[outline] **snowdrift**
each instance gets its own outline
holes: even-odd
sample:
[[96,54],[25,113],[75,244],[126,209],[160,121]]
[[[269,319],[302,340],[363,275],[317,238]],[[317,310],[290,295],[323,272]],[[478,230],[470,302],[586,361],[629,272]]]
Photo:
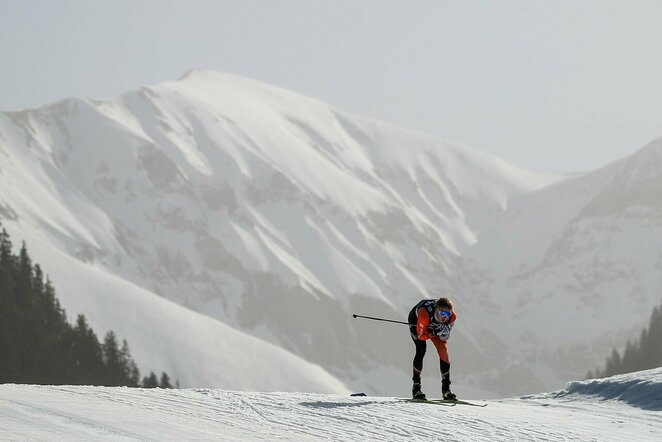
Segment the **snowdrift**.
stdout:
[[658,411],[662,410],[662,368],[614,376],[609,378],[570,382],[564,390],[544,395],[528,396],[528,397],[569,398],[581,398],[588,399],[597,398],[605,400],[617,400],[642,409]]

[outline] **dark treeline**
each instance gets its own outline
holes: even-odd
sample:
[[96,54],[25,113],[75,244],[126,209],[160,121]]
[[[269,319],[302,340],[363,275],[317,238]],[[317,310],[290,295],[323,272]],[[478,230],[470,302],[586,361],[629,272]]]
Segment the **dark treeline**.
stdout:
[[114,331],[109,331],[101,343],[83,315],[79,315],[74,325],[69,324],[56,296],[55,289],[38,264],[33,265],[24,242],[18,255],[14,255],[9,235],[4,228],[0,234],[0,383],[56,384],[149,387],[172,388],[168,375],[163,371],[160,381],[153,372],[141,380],[139,370],[132,358],[126,340],[120,345]]
[[606,377],[614,375],[655,368],[662,366],[662,304],[653,309],[648,328],[644,328],[641,333],[639,340],[635,342],[628,341],[626,345],[625,349],[621,355],[617,349],[614,349],[610,357],[607,358],[604,370],[597,369],[594,373],[589,370],[588,378],[593,378]]

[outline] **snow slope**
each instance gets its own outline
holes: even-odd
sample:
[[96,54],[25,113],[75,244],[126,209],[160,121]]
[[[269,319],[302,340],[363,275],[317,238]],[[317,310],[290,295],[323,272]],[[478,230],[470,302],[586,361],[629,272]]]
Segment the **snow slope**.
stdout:
[[481,268],[489,268],[494,281],[486,287],[493,299],[499,299],[501,304],[494,314],[508,316],[515,326],[502,329],[500,339],[516,342],[520,352],[510,358],[511,367],[523,377],[546,370],[552,371],[561,379],[579,375],[577,368],[602,366],[613,348],[623,348],[627,340],[635,341],[647,323],[654,306],[659,305],[662,291],[662,140],[657,139],[630,156],[596,171],[575,176],[535,192],[511,198],[508,211],[492,223],[476,246],[463,256]]
[[[278,377],[265,376],[259,386],[233,381],[242,375],[216,370],[223,358],[206,321],[191,321],[192,335],[181,340],[181,330],[154,316],[141,314],[157,295],[179,306],[181,314],[190,309],[224,325],[325,369],[310,371],[305,363],[292,370],[318,383],[306,391],[343,393],[346,385],[373,393],[400,395],[407,391],[412,347],[406,328],[350,319],[353,312],[402,320],[419,298],[449,295],[455,299],[459,318],[451,344],[456,386],[469,396],[492,397],[555,389],[602,363],[613,347],[637,336],[662,292],[662,180],[659,141],[601,170],[570,176],[555,176],[530,172],[471,149],[335,109],[324,103],[242,77],[197,70],[177,81],[141,88],[110,100],[68,99],[40,109],[0,114],[0,219],[15,240],[26,239],[35,259],[53,279],[64,306],[71,314],[86,313],[94,329],[113,329],[128,340],[143,371],[162,366],[187,386],[274,390],[264,385]],[[228,342],[250,365],[281,366],[260,347],[218,332],[219,341]],[[429,393],[438,389],[437,368],[429,361],[425,383]],[[186,345],[201,358],[177,359],[170,343]],[[620,301],[627,304],[613,324],[613,309]],[[156,340],[144,330],[157,330],[162,339]],[[120,302],[109,301],[124,292]]]
[[571,383],[566,390],[534,396],[487,401],[488,407],[448,406],[408,403],[385,397],[356,397],[302,393],[265,393],[202,389],[175,390],[90,387],[5,385],[0,386],[0,439],[5,440],[277,440],[387,440],[500,441],[525,440],[553,441],[566,440],[599,441],[658,441],[662,435],[662,368],[601,380]]
[[57,293],[68,293],[67,302],[77,308],[66,310],[70,319],[83,311],[91,324],[95,324],[95,331],[101,338],[110,328],[122,339],[127,338],[133,356],[144,376],[151,371],[166,370],[173,381],[178,380],[181,385],[195,385],[203,382],[208,385],[222,385],[226,388],[241,390],[286,391],[347,392],[347,387],[325,370],[279,347],[236,330],[212,318],[190,310],[98,269],[86,267],[73,258],[51,248],[42,251],[43,243],[26,238],[28,242],[35,245],[35,253],[48,261],[50,274],[71,276],[57,280]]

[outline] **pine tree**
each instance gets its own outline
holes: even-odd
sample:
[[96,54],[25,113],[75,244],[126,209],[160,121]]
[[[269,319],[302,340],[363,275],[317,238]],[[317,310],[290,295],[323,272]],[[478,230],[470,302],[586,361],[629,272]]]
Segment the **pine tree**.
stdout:
[[106,366],[106,368],[109,385],[114,386],[119,386],[124,385],[123,367],[121,351],[119,349],[115,333],[111,330],[106,334],[102,348],[103,348],[103,360]]
[[[12,265],[13,258],[12,251],[12,244],[9,236],[4,227],[0,233],[0,264],[7,266]],[[2,225],[0,222],[0,226]]]
[[647,368],[662,366],[662,305],[659,307],[655,307],[651,316],[649,328],[644,341],[642,341],[642,353],[646,355],[646,364]]
[[132,360],[128,344],[126,340],[123,340],[123,344],[120,355],[122,376],[123,375],[125,384],[129,386],[136,387],[139,385],[140,376],[139,371],[134,361]]
[[32,261],[28,253],[27,248],[25,241],[23,241],[20,251],[18,264],[19,266],[20,275],[26,284],[31,290],[32,274]]
[[32,277],[32,286],[34,293],[39,297],[37,298],[42,298],[45,293],[45,289],[44,278],[43,272],[39,264],[35,264],[33,268]]
[[102,348],[96,335],[93,330],[89,328],[86,319],[84,315],[78,315],[75,327],[70,340],[71,344],[72,363],[69,367],[70,371],[70,378],[72,383],[86,385],[103,385],[105,377],[103,359],[103,353]]
[[169,389],[173,388],[172,384],[170,383],[170,379],[166,372],[162,372],[160,383],[160,388],[164,388]]
[[40,325],[38,308],[34,294],[33,289],[32,261],[28,253],[26,243],[22,241],[18,262],[17,274],[16,277],[18,294],[20,300],[19,305],[22,310],[22,318],[20,339],[21,343],[20,350],[22,371],[28,382],[33,383],[37,382],[38,378],[38,370],[39,366],[38,357],[40,334],[43,333],[43,329]]
[[140,374],[139,370],[135,361],[131,360],[129,364],[129,375],[130,385],[136,387],[140,386]]
[[621,362],[621,358],[619,352],[615,349],[613,349],[612,355],[607,361],[605,372],[605,376],[611,376],[620,372]]
[[5,259],[0,262],[0,383],[11,382],[17,382],[20,378],[20,356],[17,345],[18,341],[19,322],[21,317],[16,301],[17,300],[16,287],[11,270],[13,266],[10,260]]
[[619,368],[619,372],[624,373],[630,372],[637,371],[638,363],[638,350],[637,346],[630,341],[627,341],[625,350],[621,361],[621,365]]
[[[649,365],[649,359],[648,361],[649,355],[645,351],[645,346],[647,341],[648,329],[644,328],[641,333],[637,348],[638,353],[637,356],[637,363],[636,367],[643,367]],[[652,368],[651,366],[647,368]]]
[[159,386],[159,382],[154,372],[150,372],[150,376],[143,378],[142,385],[145,388],[158,388]]

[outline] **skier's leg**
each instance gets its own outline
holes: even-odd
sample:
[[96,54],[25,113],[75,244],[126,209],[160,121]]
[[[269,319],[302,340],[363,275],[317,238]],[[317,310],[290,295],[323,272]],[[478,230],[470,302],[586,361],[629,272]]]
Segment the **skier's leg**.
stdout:
[[425,395],[422,393],[421,382],[421,374],[423,367],[423,359],[425,355],[427,346],[426,347],[426,342],[418,339],[413,339],[415,346],[416,351],[413,362],[412,383],[413,381],[412,392],[412,397],[415,398],[424,399]]
[[415,339],[414,342],[416,351],[413,362],[413,381],[420,383],[420,378],[423,367],[423,361],[426,351],[426,342],[421,340]]
[[452,400],[456,399],[455,395],[450,391],[451,378],[450,377],[450,363],[441,359],[440,360],[440,369],[442,377],[442,397],[445,399],[452,399]]
[[442,380],[442,397],[446,399],[456,400],[456,396],[450,390],[451,379],[450,374],[450,360],[448,352],[447,342],[435,337],[431,339],[437,350],[440,360],[440,369]]

